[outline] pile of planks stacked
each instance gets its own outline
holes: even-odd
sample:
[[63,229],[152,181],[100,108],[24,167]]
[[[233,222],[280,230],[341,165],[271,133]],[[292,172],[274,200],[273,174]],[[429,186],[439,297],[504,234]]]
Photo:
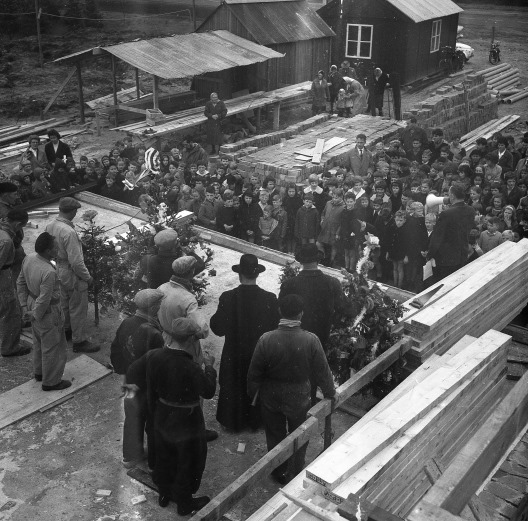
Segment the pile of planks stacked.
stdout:
[[443,286],[423,308],[403,318],[403,332],[412,338],[413,346],[407,355],[412,366],[417,366],[433,354],[441,354],[466,334],[478,336],[491,327],[500,330],[508,324],[524,307],[528,301],[528,295],[525,290],[528,279],[528,239],[524,239],[517,243],[504,243],[440,282]]
[[38,134],[51,128],[57,128],[58,126],[66,124],[72,121],[72,117],[58,119],[54,118],[50,119],[22,125],[17,125],[0,129],[0,145],[12,143],[17,141],[32,134]]
[[[324,509],[325,515],[318,518],[330,521],[339,517],[334,514],[352,493],[391,513],[404,517],[431,487],[433,483],[426,469],[432,460],[443,467],[447,466],[493,411],[496,405],[507,392],[504,382],[507,352],[511,337],[492,329],[479,338],[466,336],[444,355],[432,358],[371,410],[307,467],[305,476],[300,475],[290,484],[285,487],[286,494],[279,493],[247,520],[262,521],[269,518],[270,510],[277,512],[273,517],[274,521],[314,521],[314,516],[306,511],[298,508],[295,501],[288,501],[292,495],[303,498]],[[304,490],[299,488],[299,479],[302,476]]]
[[520,115],[509,115],[489,121],[470,132],[462,136],[460,140],[462,142],[467,154],[469,154],[476,146],[476,139],[481,138],[490,139],[493,134],[501,131],[515,122],[520,119]]

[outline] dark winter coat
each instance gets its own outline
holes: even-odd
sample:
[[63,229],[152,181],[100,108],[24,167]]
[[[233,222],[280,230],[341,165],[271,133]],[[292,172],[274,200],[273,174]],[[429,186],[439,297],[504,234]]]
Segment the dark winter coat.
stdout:
[[308,209],[304,206],[300,207],[297,213],[295,223],[295,237],[300,240],[304,238],[309,239],[314,239],[318,236],[320,228],[320,221],[319,212],[313,207]]
[[[214,146],[223,144],[222,121],[227,115],[227,109],[223,101],[219,100],[215,105],[210,101],[207,102],[205,106],[204,114],[207,119],[206,127],[207,137],[207,143],[208,143]],[[217,115],[219,119],[213,119],[212,115]]]

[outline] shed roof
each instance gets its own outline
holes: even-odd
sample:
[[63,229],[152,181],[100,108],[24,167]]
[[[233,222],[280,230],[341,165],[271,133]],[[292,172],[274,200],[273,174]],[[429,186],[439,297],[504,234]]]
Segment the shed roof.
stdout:
[[259,44],[264,45],[286,43],[335,36],[334,32],[312,8],[304,0],[268,1],[255,2],[251,0],[224,0],[228,8]]
[[388,0],[386,1],[406,16],[416,23],[438,18],[441,18],[462,12],[464,10],[451,0]]
[[284,55],[261,45],[250,41],[224,30],[178,35],[169,37],[135,41],[101,48],[95,48],[66,56],[54,61],[70,60],[88,55],[100,54],[103,50],[141,70],[165,79],[171,79],[189,77],[202,74],[265,61],[271,58],[280,58]]

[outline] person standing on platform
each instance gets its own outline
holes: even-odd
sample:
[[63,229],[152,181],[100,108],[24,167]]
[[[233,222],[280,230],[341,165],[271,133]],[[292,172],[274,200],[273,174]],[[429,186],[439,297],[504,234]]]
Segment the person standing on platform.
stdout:
[[317,72],[317,76],[312,82],[311,90],[312,98],[312,114],[316,115],[326,111],[326,104],[330,97],[330,94],[328,84],[326,80],[324,71],[321,70]]
[[220,295],[217,312],[211,317],[210,324],[211,329],[217,336],[225,336],[225,342],[223,347],[219,373],[219,383],[220,387],[216,417],[220,424],[231,431],[239,431],[248,427],[255,429],[259,426],[259,418],[251,404],[246,392],[247,380],[247,373],[255,345],[261,335],[276,328],[279,320],[277,298],[273,293],[261,289],[257,284],[257,277],[265,271],[265,267],[258,263],[257,256],[250,254],[241,255],[239,264],[232,266],[232,270],[239,275],[240,286],[225,292]]
[[476,213],[475,209],[465,203],[465,189],[463,185],[455,183],[449,188],[449,201],[451,206],[445,209],[439,214],[438,219],[430,238],[427,260],[434,259],[435,263],[433,270],[434,283],[435,283],[458,270],[466,263],[469,249],[469,234],[474,225],[474,220]]
[[[157,316],[164,294],[159,289],[143,289],[136,294],[134,299],[137,309],[134,315],[127,318],[120,324],[111,346],[110,359],[115,372],[121,375],[126,375],[127,371],[131,364],[150,350],[164,347],[162,332]],[[125,390],[124,408],[125,418],[123,426],[123,466],[128,469],[137,466],[144,458],[144,434],[147,430],[148,454],[148,468],[153,468],[155,461],[154,457],[153,440],[150,424],[146,424],[147,416],[147,397],[145,392],[135,385],[128,382],[126,376],[123,386]]]
[[[310,404],[311,381],[314,376],[316,386],[320,387],[325,398],[333,398],[335,394],[333,378],[319,339],[315,334],[305,331],[301,327],[304,305],[303,300],[299,295],[291,294],[279,299],[279,305],[281,318],[277,329],[262,335],[258,341],[248,370],[247,383],[248,396],[252,399],[259,395],[268,451],[270,451],[306,420]],[[306,442],[291,458],[291,473],[288,473],[289,460],[282,464],[272,472],[273,478],[281,484],[285,484],[303,470],[307,446]]]
[[3,357],[22,356],[31,352],[31,348],[23,348],[20,343],[22,313],[18,303],[12,269],[16,254],[14,242],[17,234],[28,223],[28,213],[24,210],[14,208],[8,211],[6,215],[0,219],[0,353]]
[[60,303],[60,286],[56,268],[51,264],[51,260],[57,258],[58,244],[55,238],[46,231],[37,237],[35,244],[35,252],[25,257],[17,283],[18,297],[24,316],[24,320],[30,320],[32,325],[33,342],[34,350],[33,364],[35,381],[42,382],[42,391],[62,390],[71,386],[71,381],[62,379],[66,361],[66,355],[67,343],[64,331],[62,313]]
[[338,94],[340,89],[344,89],[346,85],[341,75],[338,70],[336,65],[331,65],[330,72],[328,78],[329,91],[330,97],[330,113],[333,114],[334,110],[334,105],[337,99]]
[[152,350],[131,365],[127,374],[127,381],[146,391],[149,420],[153,425],[156,457],[152,476],[159,489],[158,504],[165,508],[171,500],[176,502],[178,515],[184,516],[204,507],[210,500],[208,496],[192,497],[199,489],[207,458],[206,428],[200,398],[210,399],[214,396],[216,388],[216,372],[213,366],[214,358],[208,355],[204,356],[205,370],[194,360],[195,342],[202,334],[202,328],[193,319],[180,317],[173,320],[171,324],[171,341],[165,348]]
[[369,101],[370,108],[372,113],[372,115],[376,115],[376,109],[379,116],[383,116],[383,111],[384,95],[386,86],[389,82],[389,77],[379,68],[375,68],[372,89],[373,99]]
[[212,93],[210,96],[210,100],[205,104],[204,114],[208,121],[206,122],[207,141],[212,147],[212,154],[216,154],[216,147],[220,147],[223,143],[222,121],[227,117],[227,109],[223,101],[219,100],[218,93]]
[[58,243],[57,266],[61,290],[61,304],[64,316],[64,327],[67,339],[71,338],[73,342],[73,351],[91,353],[99,351],[100,347],[94,345],[88,341],[86,326],[88,307],[88,286],[94,281],[85,265],[82,248],[82,244],[72,222],[81,206],[76,199],[69,197],[62,197],[59,202],[59,214],[57,218],[46,226],[46,231],[55,237]]

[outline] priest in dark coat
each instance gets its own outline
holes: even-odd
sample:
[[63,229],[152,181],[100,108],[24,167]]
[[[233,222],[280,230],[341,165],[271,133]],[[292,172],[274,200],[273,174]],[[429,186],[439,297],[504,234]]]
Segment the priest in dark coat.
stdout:
[[220,387],[216,419],[226,428],[237,432],[248,427],[255,429],[259,426],[258,407],[253,407],[246,392],[247,384],[247,374],[256,343],[263,333],[276,329],[279,321],[278,304],[277,297],[272,293],[261,289],[257,284],[257,278],[266,268],[258,262],[257,257],[251,254],[243,254],[239,264],[232,267],[233,271],[239,274],[240,285],[234,289],[223,293],[220,297],[217,312],[211,317],[210,327],[214,334],[226,337],[220,362],[219,383]]
[[219,100],[217,93],[213,93],[210,95],[210,99],[205,106],[204,114],[207,119],[206,127],[207,137],[207,141],[212,147],[212,154],[216,153],[216,146],[220,146],[223,142],[222,121],[227,115],[227,109],[223,101]]

